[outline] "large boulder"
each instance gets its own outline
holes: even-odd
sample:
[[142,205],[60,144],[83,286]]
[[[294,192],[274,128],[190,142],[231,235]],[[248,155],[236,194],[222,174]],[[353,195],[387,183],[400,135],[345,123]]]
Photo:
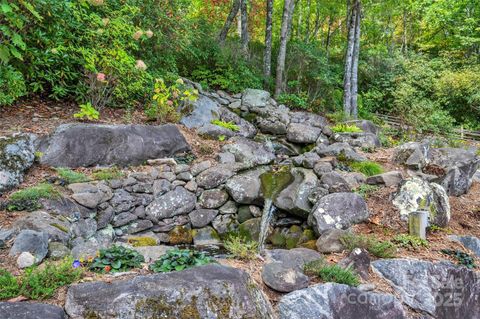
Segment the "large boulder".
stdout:
[[250,167],[254,167],[260,165],[266,165],[271,163],[275,159],[275,155],[271,152],[262,144],[243,137],[235,137],[230,140],[233,143],[224,145],[222,148],[222,151],[232,153],[235,157],[236,162],[243,163]]
[[0,302],[0,318],[9,319],[65,319],[66,317],[64,310],[60,307],[48,304],[27,302]]
[[[42,233],[46,233],[48,236],[48,240],[53,241],[60,242],[66,245],[73,235],[71,229],[72,223],[62,216],[55,216],[44,211],[34,211],[15,221],[13,228],[20,231],[23,230],[33,230]],[[83,220],[77,217],[71,220]]]
[[9,137],[0,137],[0,195],[6,191],[18,186],[23,180],[24,172],[33,164],[35,151],[34,143],[35,137],[32,135],[17,135]]
[[35,263],[40,263],[46,256],[48,252],[48,234],[43,232],[39,232],[31,230],[22,230],[17,236],[11,249],[10,248],[9,256],[16,256],[24,252],[31,253],[35,259]]
[[195,208],[196,200],[196,195],[188,191],[182,186],[177,186],[174,190],[170,191],[163,195],[155,199],[151,204],[146,207],[146,215],[157,220],[161,220],[166,218],[170,218],[178,215],[187,214],[191,212]]
[[318,183],[318,178],[315,173],[311,170],[300,168],[292,168],[291,173],[294,177],[294,181],[279,193],[274,200],[274,205],[280,209],[306,219],[312,208],[312,205],[308,198],[311,193],[316,190]]
[[400,186],[393,200],[393,204],[399,209],[402,220],[407,220],[410,213],[420,210],[427,210],[430,214],[430,223],[443,227],[446,227],[450,219],[450,206],[448,196],[443,187],[435,183],[430,183],[417,177],[413,177],[404,181]]
[[293,112],[291,115],[291,123],[297,123],[320,128],[324,128],[327,124],[327,119],[317,114],[309,112]]
[[242,99],[242,105],[245,105],[246,107],[253,108],[262,108],[266,107],[270,99],[270,93],[267,91],[255,89],[247,89],[243,92]]
[[135,277],[110,283],[103,282],[85,283],[74,285],[69,288],[65,305],[66,312],[72,319],[89,318],[162,318],[236,318],[240,319],[273,318],[271,306],[262,293],[255,285],[252,279],[244,272],[240,270],[215,264],[191,268],[184,271]]
[[192,111],[181,119],[179,122],[189,128],[199,128],[212,122],[212,120],[219,118],[220,110],[220,106],[214,101],[208,97],[201,94],[196,101],[192,103],[188,106]]
[[73,192],[72,197],[77,203],[88,208],[96,208],[100,204],[110,200],[113,196],[112,190],[103,182],[97,183],[96,181],[91,183],[77,183],[68,185],[68,189]]
[[167,157],[171,157],[176,154],[189,151],[190,147],[184,137],[175,125],[169,124],[158,126],[136,125],[107,125],[85,124],[63,124],[57,128],[40,149],[43,154],[40,163],[56,167],[86,167],[98,165],[118,165],[122,166],[143,164],[146,160]]
[[402,319],[406,318],[402,305],[393,295],[375,293],[362,291],[356,288],[345,285],[333,283],[318,284],[305,289],[295,291],[284,296],[280,301],[278,307],[279,319],[356,319],[360,318],[377,319]]
[[261,276],[264,283],[269,287],[279,292],[290,292],[308,287],[309,282],[309,278],[299,270],[288,266],[286,264],[279,262],[274,262],[263,265]]
[[287,133],[286,137],[289,142],[300,144],[311,144],[316,142],[322,131],[322,128],[296,123],[290,123],[287,129]]
[[266,166],[262,166],[248,171],[246,171],[232,177],[226,182],[225,187],[228,192],[235,202],[242,204],[263,204],[263,197],[261,193],[261,186],[260,175],[268,171],[270,167]]
[[387,281],[402,298],[403,302],[415,310],[438,319],[480,318],[480,280],[478,274],[464,267],[457,267],[447,262],[435,263],[411,259],[385,259],[372,262],[373,270]]
[[320,198],[313,209],[308,219],[309,223],[318,234],[322,234],[328,229],[334,228],[341,229],[346,229],[355,224],[360,223],[368,219],[369,213],[364,198],[355,193],[333,193]]
[[402,145],[396,148],[393,157],[393,161],[398,164],[404,165],[411,169],[421,170],[428,162],[429,155],[430,149],[430,145],[428,141],[424,141],[422,142],[409,142]]

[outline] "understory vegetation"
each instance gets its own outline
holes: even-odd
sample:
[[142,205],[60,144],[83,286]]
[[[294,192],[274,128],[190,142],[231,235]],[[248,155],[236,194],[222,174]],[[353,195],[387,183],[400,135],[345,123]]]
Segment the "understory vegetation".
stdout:
[[342,237],[341,241],[345,248],[350,251],[356,248],[361,248],[365,249],[370,253],[375,256],[381,258],[391,258],[395,257],[397,249],[396,245],[389,241],[382,241],[377,239],[372,236],[365,235],[361,234],[347,234]]
[[360,284],[360,280],[358,275],[350,268],[343,268],[337,265],[328,264],[324,259],[320,259],[309,262],[304,265],[304,270],[306,274],[316,276],[325,282],[333,282],[347,285],[356,287]]
[[33,211],[42,207],[39,201],[41,199],[48,199],[57,198],[60,196],[60,192],[52,185],[47,183],[41,183],[34,186],[30,187],[14,192],[10,197],[6,207],[8,211],[22,211],[20,210]]
[[164,272],[179,271],[183,270],[197,266],[206,265],[215,261],[211,258],[206,256],[204,252],[186,249],[170,249],[167,253],[163,255],[149,267],[151,271],[156,272]]

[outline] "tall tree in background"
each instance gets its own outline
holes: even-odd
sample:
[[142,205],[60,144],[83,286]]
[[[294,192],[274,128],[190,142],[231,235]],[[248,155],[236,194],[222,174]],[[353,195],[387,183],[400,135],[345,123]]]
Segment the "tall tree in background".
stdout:
[[222,45],[225,41],[230,28],[232,23],[236,16],[240,8],[240,7],[242,0],[233,0],[232,6],[228,16],[222,29],[219,35],[219,40]]
[[263,73],[265,80],[265,88],[268,84],[271,76],[271,66],[272,44],[272,27],[273,5],[273,0],[267,0],[266,3],[267,6],[266,11],[266,16],[265,39],[264,63]]
[[284,5],[280,35],[280,41],[279,52],[277,60],[276,74],[275,89],[275,97],[278,97],[283,91],[284,83],[283,76],[285,69],[285,63],[287,47],[288,39],[291,27],[295,5],[295,0],[285,0]]
[[358,64],[360,48],[360,38],[361,34],[360,30],[361,26],[361,0],[353,0],[353,2],[347,1],[347,20],[348,22],[347,27],[348,31],[347,44],[347,48],[345,56],[344,75],[344,84],[343,107],[345,115],[349,117],[352,116],[357,119],[358,113]]
[[242,50],[245,56],[249,55],[248,54],[248,45],[249,41],[248,26],[248,0],[241,0],[241,5],[240,9],[241,13],[241,44]]

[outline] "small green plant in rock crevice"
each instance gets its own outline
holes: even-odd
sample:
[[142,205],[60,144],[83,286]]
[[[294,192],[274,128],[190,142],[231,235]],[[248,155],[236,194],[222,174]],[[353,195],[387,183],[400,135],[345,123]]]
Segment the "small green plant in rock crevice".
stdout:
[[203,265],[215,262],[213,259],[205,255],[205,253],[187,249],[172,249],[162,256],[149,267],[151,271],[156,272],[164,272],[179,271],[194,267]]
[[416,250],[422,247],[428,247],[428,241],[424,239],[414,236],[407,234],[400,234],[396,236],[395,236],[393,240],[393,241],[397,246],[405,248],[412,248]]
[[330,265],[322,259],[318,259],[310,262],[304,265],[304,270],[306,274],[318,276],[321,279],[326,282],[333,282],[341,284],[344,284],[355,287],[359,285],[360,281],[358,275],[349,268],[345,269],[337,265]]
[[338,133],[360,133],[364,131],[360,128],[354,125],[344,124],[346,123],[341,123],[336,125],[331,128],[333,132]]
[[144,257],[139,253],[132,249],[121,246],[113,246],[106,249],[101,249],[97,257],[93,261],[89,268],[93,271],[105,273],[106,272],[118,272],[127,271],[134,268],[139,268],[144,261]]
[[258,246],[258,242],[251,240],[247,240],[245,236],[235,235],[229,235],[224,241],[224,247],[232,256],[234,258],[242,260],[253,260],[257,258]]
[[459,265],[462,265],[470,269],[477,268],[473,257],[466,253],[458,250],[442,249],[441,252],[452,257],[456,260]]
[[77,172],[67,168],[56,168],[56,171],[60,178],[64,180],[65,182],[69,184],[76,183],[88,182],[90,180],[89,179],[85,174]]
[[123,178],[125,174],[119,169],[116,167],[108,167],[110,168],[105,168],[99,169],[94,172],[93,171],[92,178],[95,180],[110,180]]
[[382,174],[384,170],[383,170],[382,166],[377,163],[370,161],[364,161],[362,162],[352,162],[348,164],[348,165],[353,171],[361,173],[367,176],[373,176],[375,175]]
[[361,184],[356,190],[355,188],[355,193],[359,194],[361,196],[365,199],[368,199],[368,197],[380,189],[380,187],[375,185]]
[[239,126],[232,122],[227,122],[216,119],[214,120],[212,120],[211,123],[212,124],[228,129],[235,132],[239,131]]
[[343,236],[340,240],[347,250],[351,251],[356,248],[361,248],[365,249],[370,253],[375,256],[381,258],[394,258],[397,248],[392,242],[388,241],[381,241],[371,236],[352,234],[348,234]]
[[16,192],[11,195],[8,201],[7,206],[7,211],[22,211],[20,210],[32,211],[38,209],[42,207],[38,200],[45,198],[46,199],[56,198],[60,197],[60,193],[53,185],[46,183],[40,183],[38,185],[23,189]]

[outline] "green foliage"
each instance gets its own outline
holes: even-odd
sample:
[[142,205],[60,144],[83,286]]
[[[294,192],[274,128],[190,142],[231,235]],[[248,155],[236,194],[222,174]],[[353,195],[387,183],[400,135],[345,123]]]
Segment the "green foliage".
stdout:
[[258,248],[258,243],[252,240],[248,240],[244,237],[239,235],[230,235],[224,242],[224,248],[235,258],[242,260],[253,260],[257,258]]
[[172,249],[162,256],[149,267],[151,271],[156,272],[164,272],[179,271],[194,267],[203,265],[208,264],[215,261],[209,257],[205,256],[205,253],[187,249]]
[[379,190],[380,188],[379,186],[375,185],[361,184],[356,190],[355,188],[355,193],[359,194],[361,196],[365,199],[366,199],[372,194]]
[[4,66],[0,64],[0,106],[5,105],[9,105],[13,103],[17,99],[22,96],[26,94],[26,87],[24,81],[23,75],[12,67],[10,66]]
[[336,125],[331,128],[333,132],[338,133],[358,133],[363,132],[361,128],[360,128],[355,125],[351,125],[343,123],[341,123]]
[[45,199],[58,198],[60,195],[59,191],[51,184],[43,183],[38,184],[38,185],[23,189],[16,192],[11,195],[8,201],[7,208],[8,211],[19,211],[23,210],[32,211],[41,208],[41,204],[39,202],[40,199],[45,198]]
[[395,236],[393,240],[394,243],[398,246],[405,248],[412,248],[416,250],[422,247],[428,247],[428,241],[424,239],[422,239],[418,237],[407,234],[400,234],[396,236]]
[[110,180],[123,178],[125,174],[118,168],[114,166],[112,167],[99,169],[93,172],[91,177],[95,180]]
[[452,257],[456,260],[459,265],[462,265],[470,269],[477,268],[475,264],[475,261],[473,257],[466,253],[458,250],[442,249],[441,252]]
[[96,120],[100,119],[99,118],[100,113],[95,109],[89,101],[88,103],[80,105],[80,112],[74,114],[74,118],[85,119],[85,118],[90,121]]
[[85,174],[78,172],[72,170],[67,168],[57,168],[55,169],[60,178],[64,180],[65,182],[69,184],[76,183],[80,183],[89,181],[89,179]]
[[308,97],[306,93],[303,92],[299,94],[285,93],[282,94],[278,97],[277,102],[281,104],[284,104],[290,108],[307,110],[309,108]]
[[41,300],[53,297],[58,288],[68,285],[80,279],[83,273],[83,268],[72,269],[72,259],[66,259],[59,263],[47,262],[41,269],[34,266],[26,269],[24,274],[16,278],[6,271],[0,269],[0,299],[5,299],[22,296],[35,300],[39,299]]
[[134,268],[139,268],[144,261],[144,257],[136,251],[122,246],[113,246],[106,249],[101,249],[99,252],[98,257],[95,258],[90,266],[90,270],[97,272],[120,272],[127,271]]
[[174,84],[167,86],[162,78],[155,81],[154,94],[152,98],[152,102],[146,107],[145,113],[150,120],[156,120],[162,122],[176,122],[180,119],[180,115],[177,111],[179,107],[184,106],[185,103],[190,103],[196,101],[198,97],[198,91],[195,89],[187,87],[182,79],[177,79]]
[[157,245],[157,241],[154,238],[146,236],[142,236],[138,237],[132,237],[128,238],[128,243],[132,245],[134,247],[155,246]]
[[307,274],[314,275],[318,276],[321,279],[326,282],[333,282],[341,284],[344,284],[355,287],[359,285],[360,281],[358,275],[353,272],[350,268],[345,269],[337,265],[329,265],[322,259],[319,260],[315,260],[304,265],[304,269]]
[[361,248],[365,249],[375,256],[381,258],[391,258],[395,257],[396,250],[396,246],[392,242],[388,241],[381,241],[371,236],[351,234],[346,234],[341,239],[342,244],[350,251],[356,248]]
[[367,176],[372,176],[377,175],[383,173],[383,168],[377,163],[369,161],[364,161],[362,162],[355,162],[349,163],[349,167],[355,172],[359,172]]
[[212,120],[211,123],[212,124],[225,128],[226,128],[230,130],[236,132],[240,130],[239,126],[232,122],[227,122],[216,119],[214,120]]

